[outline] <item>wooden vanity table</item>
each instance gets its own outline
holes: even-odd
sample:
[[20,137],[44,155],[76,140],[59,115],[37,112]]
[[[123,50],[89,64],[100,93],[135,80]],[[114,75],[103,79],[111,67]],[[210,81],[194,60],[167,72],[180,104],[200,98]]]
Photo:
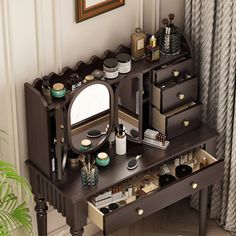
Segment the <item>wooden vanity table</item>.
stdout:
[[[176,65],[179,70],[183,72],[191,59],[190,47],[184,40],[181,54],[174,56],[162,56],[160,61],[151,63],[144,59],[137,62],[132,62],[132,71],[113,80],[105,81],[115,90],[121,82],[130,78],[138,78],[139,92],[139,114],[137,120],[139,135],[135,140],[130,139],[127,144],[127,154],[122,156],[116,156],[114,145],[110,147],[105,141],[95,152],[106,151],[112,160],[107,167],[99,167],[99,181],[95,187],[84,188],[81,183],[80,166],[73,167],[67,164],[64,169],[63,162],[64,154],[71,151],[69,143],[67,124],[65,117],[65,112],[71,100],[69,95],[60,100],[54,100],[48,105],[41,92],[41,79],[36,79],[32,85],[28,83],[25,84],[29,157],[26,162],[30,171],[30,181],[35,197],[39,236],[47,236],[47,202],[66,218],[66,222],[70,227],[71,236],[82,236],[84,227],[87,223],[88,217],[107,235],[126,225],[133,223],[158,211],[194,193],[199,192],[200,200],[199,225],[199,235],[204,236],[206,231],[206,221],[208,206],[208,187],[222,179],[223,175],[223,161],[215,159],[215,144],[218,135],[216,131],[202,124],[192,115],[196,111],[191,108],[167,117],[165,132],[170,138],[170,145],[165,151],[145,145],[141,143],[144,130],[152,125],[154,119],[152,113],[155,108],[152,99],[152,86],[154,86],[154,80],[161,78],[164,69],[167,78]],[[175,157],[196,149],[202,155],[207,158],[209,162],[208,166],[194,172],[186,177],[179,179],[165,187],[161,187],[127,205],[123,206],[108,214],[104,215],[90,203],[91,198],[113,186],[135,177],[165,163],[172,162]],[[49,77],[52,82],[65,81],[73,73],[78,73],[81,78],[90,73],[95,69],[101,69],[103,59],[95,57],[87,64],[79,62],[74,69],[66,67],[61,75],[51,74]],[[129,160],[139,154],[142,154],[137,168],[133,170],[128,170],[127,165]],[[52,173],[51,159],[53,143],[60,141],[60,145],[56,145],[54,152],[57,160],[56,171]],[[187,115],[191,125],[183,127],[182,121]],[[104,57],[114,57],[117,53],[108,51]],[[119,47],[118,52],[130,52],[127,47]],[[177,100],[178,106],[182,105],[182,101]],[[114,123],[118,123],[117,114],[112,114],[117,118]],[[165,104],[159,109],[165,111]],[[115,110],[119,106],[115,101]],[[174,125],[173,120],[179,121]],[[197,102],[194,108],[199,106]],[[186,95],[186,100],[190,96]]]

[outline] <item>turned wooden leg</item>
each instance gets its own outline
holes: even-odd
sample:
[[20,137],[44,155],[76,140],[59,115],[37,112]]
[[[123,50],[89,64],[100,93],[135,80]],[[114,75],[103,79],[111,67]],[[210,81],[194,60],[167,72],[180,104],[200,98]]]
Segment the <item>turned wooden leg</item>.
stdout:
[[207,216],[208,200],[208,187],[204,188],[205,189],[200,190],[199,195],[200,208],[199,217],[199,236],[205,236],[206,234],[206,226]]
[[37,212],[37,216],[38,234],[40,236],[47,236],[47,212],[48,208],[45,199],[43,199],[35,197],[36,206],[35,207],[35,211]]
[[82,228],[79,230],[74,230],[72,227],[70,230],[71,235],[74,236],[82,236],[84,232],[84,228]]

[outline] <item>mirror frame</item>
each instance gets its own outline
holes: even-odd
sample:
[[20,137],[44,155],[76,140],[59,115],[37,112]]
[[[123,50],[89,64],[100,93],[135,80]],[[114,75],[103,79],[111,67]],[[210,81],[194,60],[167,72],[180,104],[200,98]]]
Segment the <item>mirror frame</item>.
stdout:
[[117,87],[115,91],[115,126],[117,130],[119,128],[118,113],[118,106],[119,108],[118,101],[118,96],[123,84],[125,83],[125,81],[134,79],[138,79],[139,83],[139,98],[140,102],[139,107],[139,120],[138,118],[139,124],[139,129],[138,133],[139,133],[138,139],[136,139],[129,135],[126,136],[128,140],[137,143],[142,143],[143,133],[142,135],[143,117],[143,97],[142,93],[143,83],[143,75],[142,73],[138,73],[131,76],[128,76],[122,79]]
[[[86,82],[88,83],[82,85],[78,88],[76,90],[72,96],[68,109],[67,116],[68,117],[67,124],[67,132],[69,144],[69,146],[72,150],[74,152],[78,154],[89,154],[94,152],[100,148],[106,141],[108,137],[112,130],[114,122],[114,95],[112,87],[106,82],[105,81],[95,80],[96,81]],[[81,151],[76,148],[72,145],[72,141],[71,134],[72,131],[71,126],[72,128],[71,121],[71,116],[70,114],[73,103],[79,94],[85,89],[94,84],[101,84],[105,86],[108,90],[110,97],[109,101],[110,103],[110,109],[109,129],[108,129],[102,142],[101,142],[95,147],[87,151]]]

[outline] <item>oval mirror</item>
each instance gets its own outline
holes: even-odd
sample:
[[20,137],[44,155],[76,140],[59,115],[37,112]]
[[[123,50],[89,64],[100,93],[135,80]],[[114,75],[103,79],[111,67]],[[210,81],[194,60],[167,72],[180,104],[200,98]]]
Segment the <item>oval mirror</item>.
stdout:
[[127,137],[131,141],[142,143],[142,124],[143,102],[142,96],[143,84],[143,78],[142,74],[138,74],[132,77],[128,77],[121,81],[119,85],[116,90],[116,105],[115,109],[116,113],[116,125],[117,129],[120,124],[123,124]]
[[108,136],[111,131],[113,122],[113,108],[114,104],[112,92],[112,88],[105,82],[101,81],[94,81],[86,84],[80,87],[75,93],[69,106],[68,113],[68,131],[69,143],[72,150],[76,153],[90,153],[98,149],[106,140]]

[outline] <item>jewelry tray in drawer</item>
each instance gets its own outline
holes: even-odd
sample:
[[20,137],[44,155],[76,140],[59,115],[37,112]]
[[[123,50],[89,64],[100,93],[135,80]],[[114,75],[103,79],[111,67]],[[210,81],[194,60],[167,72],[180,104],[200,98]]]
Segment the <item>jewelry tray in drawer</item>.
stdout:
[[175,109],[168,112],[162,114],[159,110],[155,107],[152,108],[152,124],[153,128],[157,130],[163,134],[170,140],[178,136],[197,128],[201,126],[201,113],[202,115],[201,109],[202,105],[194,102],[190,102],[192,103],[187,104]]
[[[99,195],[94,197],[88,201],[88,217],[102,230],[107,234],[108,234],[117,230],[124,225],[128,225],[156,212],[157,211],[198,191],[210,185],[219,181],[223,175],[223,160],[218,161],[211,155],[201,148],[197,148],[193,153],[193,157],[197,158],[197,165],[193,169],[192,173],[182,178],[177,179],[170,184],[164,187],[159,187],[160,165],[123,182],[117,188],[117,185]],[[118,208],[107,213],[108,214],[103,214],[96,205],[94,200],[100,196],[105,196],[111,189],[115,188],[121,191],[123,196],[127,185],[131,185],[133,189],[132,196],[127,198],[126,200],[122,199],[118,204]],[[175,176],[175,161],[173,159],[165,163],[168,165],[171,175]],[[145,192],[136,199],[135,187],[141,184],[146,185],[141,189],[138,187],[137,191],[141,191]],[[208,163],[200,169],[199,165],[204,162]],[[130,202],[128,198],[132,198]],[[111,203],[107,203],[108,206]]]
[[162,113],[169,111],[178,107],[184,104],[191,102],[196,101],[198,97],[198,82],[197,77],[192,77],[188,79],[186,79],[180,83],[174,83],[174,81],[172,81],[173,86],[167,86],[171,83],[170,82],[166,84],[163,83],[156,86],[153,83],[152,90],[152,104],[158,108],[161,112]]

